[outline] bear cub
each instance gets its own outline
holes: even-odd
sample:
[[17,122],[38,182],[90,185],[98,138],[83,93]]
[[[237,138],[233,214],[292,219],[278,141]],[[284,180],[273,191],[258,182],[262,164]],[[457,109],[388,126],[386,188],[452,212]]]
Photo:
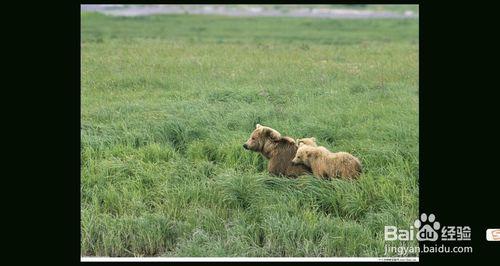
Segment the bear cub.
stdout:
[[361,174],[362,168],[360,160],[354,156],[346,152],[338,152],[334,153],[325,148],[326,147],[308,145],[304,142],[299,142],[299,146],[296,154],[292,162],[295,164],[303,164],[311,168],[314,176],[326,178],[340,178],[355,179]]

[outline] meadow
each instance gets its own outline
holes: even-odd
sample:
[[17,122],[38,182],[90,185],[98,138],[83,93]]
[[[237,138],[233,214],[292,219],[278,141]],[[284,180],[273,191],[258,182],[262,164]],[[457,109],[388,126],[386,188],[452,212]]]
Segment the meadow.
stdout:
[[[384,256],[384,225],[408,228],[418,216],[419,159],[418,154],[418,53],[418,19],[339,20],[267,17],[236,17],[181,15],[164,15],[140,17],[115,17],[83,12],[81,19],[81,256],[165,256],[312,257]],[[294,138],[315,136],[320,144],[334,151],[348,151],[362,160],[365,171],[358,181],[321,180],[309,175],[294,179],[269,175],[266,170],[266,161],[261,155],[243,149],[242,144],[248,139],[257,122]],[[406,246],[417,245],[414,241],[389,244]]]

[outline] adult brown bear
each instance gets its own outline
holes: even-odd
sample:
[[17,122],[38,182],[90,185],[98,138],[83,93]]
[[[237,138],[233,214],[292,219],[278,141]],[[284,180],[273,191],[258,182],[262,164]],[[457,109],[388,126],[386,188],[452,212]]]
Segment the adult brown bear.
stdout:
[[293,138],[287,137],[282,137],[279,132],[271,128],[257,124],[255,129],[247,141],[243,146],[245,149],[261,153],[265,158],[269,159],[268,168],[269,173],[276,175],[282,175],[290,177],[296,177],[300,175],[311,174],[311,169],[305,165],[296,165],[291,162],[295,155],[298,147]]

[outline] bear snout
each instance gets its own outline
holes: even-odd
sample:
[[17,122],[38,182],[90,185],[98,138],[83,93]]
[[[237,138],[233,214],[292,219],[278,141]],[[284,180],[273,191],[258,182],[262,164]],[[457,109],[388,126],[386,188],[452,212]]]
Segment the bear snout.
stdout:
[[243,148],[247,149],[248,151],[248,146],[245,142],[245,144],[243,144]]

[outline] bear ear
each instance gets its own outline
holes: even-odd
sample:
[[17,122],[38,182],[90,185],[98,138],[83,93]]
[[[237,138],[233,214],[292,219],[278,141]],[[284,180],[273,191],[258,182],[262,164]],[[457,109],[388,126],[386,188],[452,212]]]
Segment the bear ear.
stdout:
[[259,124],[256,124],[256,129],[261,128],[259,127],[263,127]]
[[277,141],[281,139],[281,134],[278,132],[274,130],[270,130],[269,133],[270,138],[275,141]]
[[298,146],[300,147],[305,145],[303,142],[299,142]]
[[315,137],[311,137],[311,140],[315,142],[316,142],[316,138]]

